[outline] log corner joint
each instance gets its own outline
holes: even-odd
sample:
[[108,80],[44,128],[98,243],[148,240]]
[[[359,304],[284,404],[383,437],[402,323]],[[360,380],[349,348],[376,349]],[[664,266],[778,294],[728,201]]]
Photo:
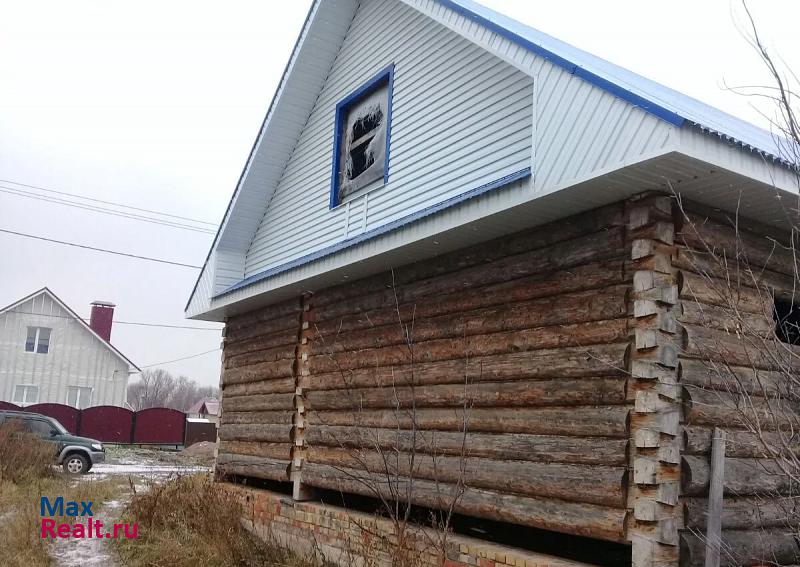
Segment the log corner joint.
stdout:
[[632,545],[633,567],[677,565],[679,558],[678,533],[681,522],[679,499],[680,485],[680,390],[678,382],[676,312],[678,308],[678,289],[672,263],[674,248],[675,227],[671,197],[646,193],[627,202],[625,220],[632,276],[629,312],[631,326],[628,368],[629,374],[627,398],[631,404],[629,466],[631,471],[628,498],[627,533]]

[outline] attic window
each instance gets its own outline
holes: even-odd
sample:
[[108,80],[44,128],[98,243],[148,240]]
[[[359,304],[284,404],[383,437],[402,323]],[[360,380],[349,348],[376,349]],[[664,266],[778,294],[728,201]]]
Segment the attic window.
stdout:
[[333,164],[333,178],[330,202],[331,209],[343,202],[350,196],[366,187],[381,181],[380,185],[385,184],[388,179],[388,153],[390,133],[393,66],[390,66],[338,104],[336,108],[335,133]]
[[790,300],[783,300],[776,298],[774,302],[774,310],[773,314],[776,325],[776,337],[782,342],[794,345],[800,345],[800,305]]

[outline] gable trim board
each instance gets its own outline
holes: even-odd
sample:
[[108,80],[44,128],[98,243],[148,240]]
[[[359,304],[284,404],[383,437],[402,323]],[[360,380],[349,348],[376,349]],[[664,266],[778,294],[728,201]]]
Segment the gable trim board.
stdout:
[[[63,309],[86,330],[96,338],[117,357],[134,369],[132,372],[140,372],[142,370],[110,343],[106,341],[91,328],[88,323],[75,312],[48,288],[44,287],[13,303],[1,309],[0,310],[0,315],[9,312],[13,312],[14,308],[26,302],[43,294],[47,295]],[[30,313],[33,315],[40,315],[42,314]]]
[[332,173],[329,208],[333,209],[345,203],[340,201],[338,195],[340,187],[340,153],[342,149],[342,130],[344,126],[344,114],[356,100],[378,88],[384,81],[388,81],[388,97],[386,123],[386,132],[384,160],[383,186],[389,182],[389,160],[392,119],[392,103],[394,80],[394,64],[392,63],[378,73],[364,84],[342,100],[336,105],[335,112],[334,137],[332,162]]
[[[534,82],[533,138],[530,161],[557,157],[539,153],[541,146],[537,147],[537,121],[545,118],[538,107],[537,94],[547,80],[560,81],[559,88],[580,89],[567,81],[575,80],[628,105],[627,110],[614,109],[616,120],[627,120],[628,128],[624,135],[647,137],[647,132],[637,133],[635,112],[656,118],[646,125],[655,133],[656,123],[665,125],[657,135],[668,137],[659,147],[641,147],[641,154],[614,156],[619,161],[605,162],[600,170],[580,171],[577,177],[550,181],[544,160],[536,168],[547,182],[531,179],[529,201],[559,191],[586,177],[598,178],[609,171],[627,167],[649,156],[666,156],[675,152],[708,162],[710,170],[717,167],[732,169],[735,159],[726,154],[724,163],[714,141],[748,150],[766,164],[776,165],[786,173],[794,166],[781,158],[771,134],[679,93],[602,60],[485,8],[470,0],[401,0],[404,4],[532,78]],[[295,97],[290,78],[294,72],[313,74],[314,88],[319,84],[319,98],[345,39],[354,23],[357,8],[365,4],[344,0],[316,0],[313,4],[243,172],[203,268],[186,305],[187,317],[197,317],[225,306],[214,304],[216,299],[263,279],[384,234],[413,222],[415,212],[387,222],[385,226],[353,228],[346,219],[343,232],[333,231],[328,220],[324,228],[331,234],[329,243],[318,237],[321,249],[297,255],[270,253],[273,257],[257,261],[267,268],[248,276],[249,251],[264,222],[264,215],[273,201],[282,173],[275,173],[269,182],[259,175],[248,183],[259,154],[270,155],[270,164],[282,163],[285,171],[294,149],[286,156],[261,147],[270,137],[269,126],[285,97]],[[303,52],[308,41],[326,41],[337,53],[304,69]],[[288,137],[297,142],[314,108],[313,103],[302,121],[297,117],[288,132],[285,124],[273,139]],[[627,143],[609,121],[604,137],[593,147]],[[684,133],[695,132],[707,139],[705,153],[698,154],[697,147],[684,147]],[[540,82],[539,70],[542,64],[556,67],[567,79],[557,78],[551,73]],[[601,99],[595,98],[569,111],[583,114]],[[335,210],[335,178],[330,180],[329,210]],[[420,212],[425,218],[446,208],[429,205]],[[526,52],[544,61],[534,66],[521,58]],[[327,25],[324,36],[309,38],[310,30]],[[565,139],[558,133],[557,139],[547,140],[556,150]],[[195,298],[201,279],[208,291]],[[331,12],[339,14],[339,22],[330,21]],[[336,174],[336,153],[330,170]],[[217,265],[224,254],[224,270]],[[362,207],[366,216],[367,191]],[[335,137],[339,136],[337,111]],[[567,146],[566,152],[578,150]],[[235,245],[231,238],[242,243]]]

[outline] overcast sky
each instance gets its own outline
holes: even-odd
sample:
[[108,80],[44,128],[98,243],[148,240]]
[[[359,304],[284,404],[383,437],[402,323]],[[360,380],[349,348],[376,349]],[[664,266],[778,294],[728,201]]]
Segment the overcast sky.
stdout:
[[[0,1],[0,180],[0,228],[190,264],[202,265],[213,235],[155,225],[8,194],[13,181],[216,223],[221,218],[308,9],[310,1],[275,2],[230,0],[226,2],[178,1]],[[743,21],[740,4],[728,0],[655,2],[568,0],[484,0],[486,4],[543,31],[752,122],[767,125],[750,100],[729,91],[725,85],[765,84],[768,80],[760,63],[737,29]],[[183,308],[199,271],[60,246],[0,233],[0,305],[8,304],[46,285],[80,314],[88,315],[91,300],[105,300],[117,303],[116,320],[216,328],[220,325],[183,320]],[[111,341],[141,367],[218,348],[219,331],[158,328],[116,324]],[[766,42],[795,69],[800,71],[800,3],[793,0],[753,0],[750,4]],[[162,366],[210,385],[219,381],[219,351]]]

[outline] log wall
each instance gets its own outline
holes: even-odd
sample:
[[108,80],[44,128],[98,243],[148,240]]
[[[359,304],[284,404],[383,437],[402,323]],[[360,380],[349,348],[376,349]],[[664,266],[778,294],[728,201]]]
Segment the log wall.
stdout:
[[220,472],[274,480],[294,480],[296,498],[316,487],[394,499],[402,498],[409,479],[414,478],[413,500],[418,505],[445,509],[453,499],[459,513],[618,542],[626,540],[629,416],[632,404],[627,392],[626,352],[630,343],[629,312],[630,266],[624,202],[564,221],[339,286],[230,319],[225,333],[222,413],[218,465]]
[[389,498],[404,494],[406,479],[414,477],[413,500],[420,505],[445,508],[455,499],[456,510],[465,514],[615,541],[624,541],[627,473],[627,414],[625,354],[629,342],[624,205],[618,204],[563,222],[522,233],[338,287],[317,291],[311,300],[308,367],[300,378],[303,412],[303,454],[298,472],[303,484]]
[[[682,485],[685,529],[681,532],[681,553],[683,565],[703,565],[705,556],[703,535],[707,519],[711,437],[714,426],[724,428],[727,434],[722,519],[722,565],[790,565],[800,563],[800,552],[795,533],[796,484],[772,458],[764,443],[780,450],[781,442],[797,438],[777,431],[782,427],[796,427],[797,400],[787,399],[788,373],[796,363],[796,347],[776,341],[772,298],[796,294],[795,256],[780,245],[784,237],[756,226],[735,225],[731,220],[689,205],[685,216],[676,210],[677,239],[672,262],[679,283],[680,309],[679,365],[683,404],[683,430]],[[769,418],[778,410],[778,419]]]
[[278,481],[289,481],[293,444],[292,432],[295,413],[295,393],[298,368],[299,342],[304,314],[303,298],[278,304],[227,320],[224,336],[222,386],[222,411],[219,428],[219,446],[216,464],[218,472],[227,475],[239,475]]
[[[757,413],[773,407],[769,391],[786,382],[779,366],[793,350],[772,340],[772,299],[761,289],[766,284],[781,297],[794,288],[793,262],[756,231],[736,235],[726,224],[694,209],[687,224],[669,196],[644,195],[588,213],[325,290],[229,319],[225,334],[222,413],[218,465],[221,472],[293,483],[295,500],[310,496],[315,488],[339,490],[389,500],[411,498],[416,505],[454,510],[463,514],[615,542],[629,542],[634,565],[696,565],[704,562],[703,535],[708,488],[711,430],[717,425],[727,431],[726,487],[722,520],[723,539],[746,565],[768,556],[777,564],[797,563],[795,542],[786,531],[786,511],[793,485],[758,446],[765,440],[781,441],[776,421],[756,437],[731,410],[744,402],[730,391],[730,376],[749,396],[745,402]],[[762,262],[758,277],[737,285],[733,303],[713,283],[731,281],[731,263],[720,265],[704,244],[711,242],[730,259],[745,250],[751,262]],[[797,409],[787,404],[784,415],[790,422]],[[759,342],[744,340],[743,327]]]

